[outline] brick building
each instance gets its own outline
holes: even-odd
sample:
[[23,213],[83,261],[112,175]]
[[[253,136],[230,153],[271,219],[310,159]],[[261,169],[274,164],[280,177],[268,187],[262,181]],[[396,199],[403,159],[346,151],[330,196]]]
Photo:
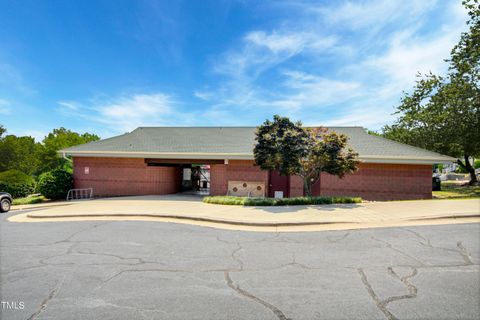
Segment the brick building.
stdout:
[[[186,172],[199,172],[197,166],[209,171],[208,193],[213,195],[274,196],[275,192],[282,192],[285,197],[303,196],[303,184],[301,178],[280,176],[275,172],[263,171],[253,163],[254,127],[141,127],[129,133],[111,138],[65,149],[59,152],[64,156],[72,156],[74,165],[74,180],[75,188],[93,188],[96,196],[142,195],[157,194],[169,194],[197,188],[187,181],[196,177],[186,176]],[[361,163],[357,172],[341,179],[324,173],[313,189],[314,195],[330,195],[359,196],[368,200],[420,199],[431,198],[432,180],[432,165],[436,163],[446,163],[456,160],[450,157],[368,134],[362,127],[332,127],[328,129],[349,136],[349,144],[359,155]]]

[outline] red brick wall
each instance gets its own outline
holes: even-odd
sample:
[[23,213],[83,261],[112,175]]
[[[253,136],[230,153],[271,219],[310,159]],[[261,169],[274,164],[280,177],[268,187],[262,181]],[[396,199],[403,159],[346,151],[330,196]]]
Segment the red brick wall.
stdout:
[[210,195],[226,195],[227,191],[227,165],[221,164],[215,164],[210,166]]
[[[95,196],[145,195],[154,194],[169,194],[179,192],[181,187],[181,169],[173,167],[147,166],[144,162],[144,159],[128,158],[105,158],[83,157],[74,157],[74,184],[75,188],[93,188]],[[89,174],[85,174],[85,167],[89,167]]]
[[[74,172],[75,188],[86,188],[93,187],[95,195],[102,196],[164,194],[176,193],[181,190],[182,173],[180,168],[147,166],[143,159],[127,158],[108,158],[74,157]],[[367,200],[386,200],[419,199],[431,198],[431,165],[368,164],[361,164],[357,172],[342,179],[323,173],[320,180],[313,189],[315,195],[359,196]],[[226,195],[228,180],[263,181],[267,187],[268,195],[269,173],[253,165],[253,161],[231,160],[228,165],[220,164],[211,164],[211,195]],[[290,177],[290,197],[303,195],[303,181],[298,177]],[[89,175],[84,174],[84,167],[89,167]]]
[[289,196],[292,197],[299,197],[304,195],[304,190],[303,179],[297,176],[290,176],[290,192]]
[[211,187],[210,191],[211,195],[226,195],[228,187],[228,180],[243,181],[263,181],[268,188],[268,171],[263,171],[258,167],[253,165],[253,161],[245,160],[230,160],[228,165],[218,164],[211,165],[211,170],[210,174],[211,178]]
[[359,196],[367,200],[395,200],[418,199],[430,199],[432,196],[432,170],[430,165],[379,164],[365,164],[360,164],[359,169],[356,173],[345,176],[342,180],[336,177],[328,174],[322,173],[319,183],[313,189],[314,195],[318,195],[320,190],[320,195],[336,196]]

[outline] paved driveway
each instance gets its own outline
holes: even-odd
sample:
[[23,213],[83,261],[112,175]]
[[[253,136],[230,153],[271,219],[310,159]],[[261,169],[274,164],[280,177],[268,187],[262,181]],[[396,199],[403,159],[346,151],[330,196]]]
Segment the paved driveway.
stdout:
[[232,231],[178,224],[137,221],[108,221],[17,223],[8,222],[4,216],[0,223],[0,244],[2,319],[296,319],[475,319],[480,313],[480,253],[480,224],[467,224],[298,233],[269,233]]
[[65,220],[65,218],[82,220],[94,218],[111,219],[137,219],[199,223],[209,226],[221,224],[219,227],[241,230],[270,231],[306,231],[330,229],[347,229],[371,227],[383,227],[449,223],[480,222],[480,199],[408,201],[371,202],[356,204],[305,206],[255,207],[232,206],[209,204],[203,203],[200,197],[180,195],[169,195],[167,196],[144,196],[98,199],[91,201],[81,201],[66,203],[63,207],[53,202],[54,206],[18,215],[11,219],[15,221]]

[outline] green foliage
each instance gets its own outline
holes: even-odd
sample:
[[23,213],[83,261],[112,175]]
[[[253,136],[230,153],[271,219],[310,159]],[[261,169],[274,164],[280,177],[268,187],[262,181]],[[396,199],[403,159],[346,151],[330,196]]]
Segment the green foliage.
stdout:
[[346,173],[350,173],[355,171],[359,162],[357,161],[358,154],[351,149],[347,148],[347,136],[334,133],[330,133],[323,129],[307,129],[302,127],[300,122],[294,123],[287,118],[275,115],[273,121],[266,120],[262,125],[257,128],[256,137],[257,142],[254,149],[255,162],[264,170],[278,170],[281,175],[296,175],[302,178],[304,182],[304,188],[307,195],[312,196],[312,186],[319,178],[322,171],[342,178]]
[[449,62],[449,69],[447,75],[443,77],[430,73],[419,77],[412,93],[405,93],[397,110],[400,117],[393,125],[384,127],[383,131],[385,137],[409,144],[446,154],[459,158],[458,164],[470,173],[471,183],[476,183],[475,171],[468,161],[469,157],[476,157],[480,155],[480,8],[478,0],[462,1],[470,17],[468,24],[469,28],[467,32],[462,33],[459,43],[453,48]]
[[370,130],[366,129],[366,131],[369,135],[382,136],[382,133],[378,132],[374,130]]
[[31,194],[35,192],[35,183],[33,178],[26,174],[20,171],[13,169],[0,173],[0,191],[7,192],[11,194],[13,198],[20,197],[24,197]]
[[479,169],[480,167],[480,159],[478,159],[474,161],[474,167],[475,169]]
[[455,184],[442,183],[442,190],[438,191],[433,191],[432,194],[434,198],[441,199],[449,199],[472,198],[480,198],[480,186],[461,185]]
[[311,142],[308,132],[302,128],[300,122],[295,123],[291,122],[288,118],[275,115],[273,121],[267,120],[257,128],[256,135],[256,139],[257,143],[254,148],[255,162],[264,170],[277,170],[283,175],[290,175],[298,173],[300,169],[300,160],[308,155]]
[[68,171],[72,171],[71,162],[67,161],[57,154],[57,151],[64,148],[93,141],[99,140],[98,136],[88,133],[80,134],[63,128],[55,129],[51,133],[46,136],[42,143],[35,142],[34,138],[25,136],[21,137],[13,135],[5,135],[6,129],[0,124],[0,160],[0,172],[12,169],[16,169],[31,175],[37,176],[42,173],[58,168],[64,169]]
[[15,205],[19,205],[34,204],[44,202],[48,200],[43,196],[27,196],[29,197],[18,198],[14,198],[13,200],[13,204]]
[[66,199],[67,194],[69,190],[73,187],[73,175],[69,172],[65,170],[60,169],[56,169],[51,171],[44,173],[40,175],[37,188],[40,193],[47,198],[53,200]]
[[23,137],[18,137],[14,135],[9,135],[2,137],[0,134],[0,160],[0,171],[3,171],[11,169],[19,170],[28,174],[32,174],[35,172],[38,162],[36,156],[38,150],[39,144],[35,143],[34,138],[25,136]]
[[70,169],[68,162],[57,154],[58,151],[64,148],[99,140],[100,138],[96,135],[87,133],[81,134],[69,130],[62,127],[63,128],[55,129],[45,137],[37,154],[39,161],[38,173],[45,172],[58,168],[62,168],[66,170]]
[[358,197],[299,197],[278,199],[272,198],[253,198],[229,196],[209,196],[203,198],[203,202],[211,204],[233,205],[254,206],[276,206],[299,205],[311,205],[332,204],[355,203],[359,203],[363,200]]

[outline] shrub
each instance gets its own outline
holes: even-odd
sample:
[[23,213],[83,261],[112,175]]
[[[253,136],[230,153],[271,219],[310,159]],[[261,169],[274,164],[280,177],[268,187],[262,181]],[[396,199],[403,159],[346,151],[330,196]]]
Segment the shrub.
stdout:
[[47,201],[44,196],[28,196],[30,197],[19,198],[13,199],[13,204],[16,205],[20,205],[33,204],[40,203],[46,201]]
[[350,203],[359,203],[363,200],[358,197],[300,197],[276,199],[274,198],[253,198],[229,196],[208,196],[203,199],[204,203],[228,205],[259,206],[275,206],[298,205],[314,205],[327,204]]
[[0,173],[0,191],[7,192],[11,194],[15,198],[20,197],[24,197],[31,194],[35,192],[35,183],[34,179],[30,176],[20,171],[13,169]]
[[40,175],[37,188],[40,193],[47,198],[52,200],[65,199],[67,195],[69,189],[71,189],[73,185],[73,175],[65,170],[60,169],[56,169],[51,171],[44,173]]

